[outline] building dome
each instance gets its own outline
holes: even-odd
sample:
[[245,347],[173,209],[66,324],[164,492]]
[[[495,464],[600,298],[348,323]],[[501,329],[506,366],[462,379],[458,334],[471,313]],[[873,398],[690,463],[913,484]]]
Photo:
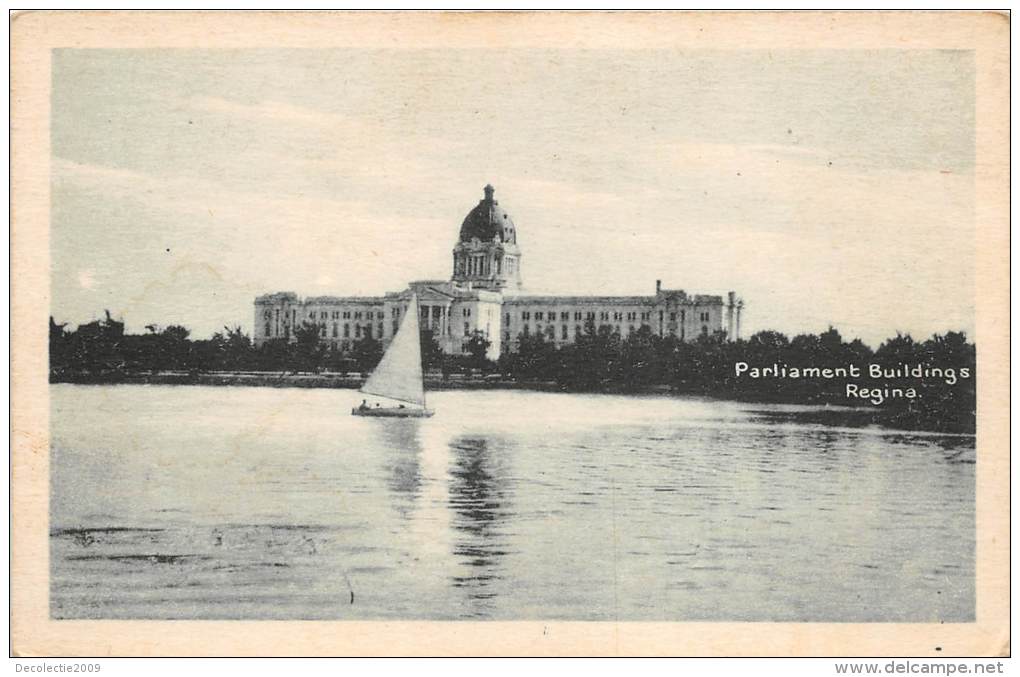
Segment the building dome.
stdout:
[[483,242],[490,242],[496,239],[502,243],[516,244],[516,228],[508,214],[493,197],[494,189],[491,185],[486,185],[484,189],[485,197],[468,213],[461,226],[459,238],[459,242],[470,242],[474,237]]

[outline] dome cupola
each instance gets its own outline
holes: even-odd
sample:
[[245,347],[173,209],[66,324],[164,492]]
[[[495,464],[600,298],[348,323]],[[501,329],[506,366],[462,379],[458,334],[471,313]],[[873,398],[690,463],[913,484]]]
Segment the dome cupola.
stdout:
[[487,184],[484,189],[484,197],[468,214],[462,222],[458,239],[453,251],[453,283],[469,287],[493,291],[514,292],[521,288],[520,265],[520,251],[517,245],[515,225],[507,213],[494,198],[494,188]]
[[459,242],[469,242],[474,238],[484,242],[490,242],[495,239],[501,242],[512,244],[516,243],[516,230],[512,220],[509,215],[494,198],[494,187],[487,184],[484,189],[484,198],[468,214],[462,223],[459,238]]

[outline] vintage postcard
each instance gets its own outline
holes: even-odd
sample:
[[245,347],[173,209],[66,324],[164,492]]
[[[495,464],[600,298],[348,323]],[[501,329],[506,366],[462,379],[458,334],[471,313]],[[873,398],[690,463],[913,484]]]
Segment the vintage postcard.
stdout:
[[17,14],[12,27],[12,630],[15,655],[846,655],[995,656],[1008,654],[1008,235],[1008,17],[1000,13],[361,12],[63,12]]

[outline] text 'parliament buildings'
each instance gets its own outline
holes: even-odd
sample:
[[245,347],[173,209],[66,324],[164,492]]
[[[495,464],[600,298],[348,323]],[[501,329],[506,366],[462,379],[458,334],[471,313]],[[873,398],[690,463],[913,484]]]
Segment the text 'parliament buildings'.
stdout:
[[663,289],[657,280],[653,296],[568,296],[528,295],[522,288],[521,259],[515,224],[495,199],[493,186],[485,186],[483,199],[465,217],[453,253],[452,279],[413,281],[406,290],[377,297],[318,296],[302,299],[292,292],[280,292],[257,297],[254,304],[254,339],[257,346],[274,339],[294,340],[294,328],[309,322],[318,325],[321,341],[335,349],[347,349],[356,340],[371,336],[387,344],[394,335],[413,292],[418,294],[422,330],[430,330],[446,354],[465,353],[467,341],[475,332],[481,332],[490,342],[488,357],[495,360],[503,352],[514,352],[519,335],[542,334],[557,345],[571,343],[584,332],[589,319],[598,327],[608,326],[623,338],[647,325],[653,333],[688,341],[723,330],[730,341],[739,338],[742,302],[733,291],[726,296],[687,294],[684,290]]

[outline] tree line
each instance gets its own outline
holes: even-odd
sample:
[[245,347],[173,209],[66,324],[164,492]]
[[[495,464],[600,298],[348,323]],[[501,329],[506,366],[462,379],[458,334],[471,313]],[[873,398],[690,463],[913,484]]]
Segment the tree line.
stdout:
[[[655,389],[678,393],[770,402],[869,406],[866,400],[848,401],[845,383],[856,380],[862,387],[915,387],[917,398],[891,398],[881,404],[885,416],[906,425],[939,430],[970,431],[974,428],[976,392],[975,347],[962,332],[949,332],[920,342],[902,333],[881,343],[875,351],[858,339],[846,341],[834,327],[820,334],[802,334],[790,338],[776,331],[761,331],[745,340],[727,341],[724,332],[701,336],[691,343],[653,333],[647,325],[624,338],[607,326],[597,327],[590,319],[574,343],[558,346],[541,334],[518,335],[514,351],[504,351],[497,363],[485,358],[490,342],[479,332],[465,338],[466,355],[444,355],[434,335],[426,330],[420,335],[424,368],[447,376],[460,372],[499,374],[502,379],[543,383],[568,392],[643,392]],[[205,340],[193,340],[184,326],[149,326],[144,334],[125,334],[123,323],[107,317],[70,330],[50,318],[50,366],[54,381],[67,374],[87,375],[148,371],[331,371],[369,373],[384,352],[380,341],[365,336],[341,350],[320,341],[320,328],[310,322],[295,329],[295,341],[270,340],[257,347],[239,327],[227,328]],[[890,377],[877,380],[868,378],[753,378],[735,373],[738,361],[758,367],[837,368],[853,364],[865,370],[872,362],[889,368],[918,365],[970,373],[952,385],[941,378]]]
[[[383,354],[382,342],[367,335],[342,348],[320,341],[320,326],[309,322],[295,328],[293,341],[274,338],[257,347],[240,327],[227,327],[205,340],[190,339],[190,330],[178,325],[148,325],[144,334],[126,334],[123,322],[114,320],[107,311],[104,319],[81,325],[74,331],[50,318],[49,337],[50,372],[55,377],[68,374],[93,375],[138,372],[177,371],[195,372],[230,371],[319,372],[325,371],[367,373],[377,365]],[[426,329],[421,335],[423,361],[426,367],[446,371],[476,369],[488,366],[484,356],[490,345],[479,332],[467,339],[468,354],[464,356],[448,356],[443,353],[433,333]]]
[[[858,339],[846,341],[834,327],[820,334],[798,334],[791,339],[777,331],[761,331],[744,340],[728,341],[725,332],[699,336],[694,342],[684,342],[673,336],[659,336],[646,326],[624,338],[609,327],[596,328],[590,320],[576,342],[558,347],[539,334],[518,337],[518,351],[501,356],[497,371],[525,379],[554,381],[565,390],[588,392],[641,392],[656,388],[678,393],[764,402],[861,406],[870,406],[868,399],[849,399],[846,384],[852,382],[863,388],[915,388],[916,398],[888,398],[881,403],[882,420],[912,428],[965,432],[974,431],[976,399],[975,347],[962,332],[949,332],[920,342],[903,333],[886,340],[875,351]],[[860,377],[752,378],[746,373],[738,374],[735,366],[739,363],[760,367],[835,369],[856,365],[862,372]],[[929,370],[934,367],[955,377],[927,376],[919,378],[903,371],[918,367]],[[883,366],[883,376],[874,380],[867,372],[871,364]],[[902,375],[885,376],[898,368]]]

